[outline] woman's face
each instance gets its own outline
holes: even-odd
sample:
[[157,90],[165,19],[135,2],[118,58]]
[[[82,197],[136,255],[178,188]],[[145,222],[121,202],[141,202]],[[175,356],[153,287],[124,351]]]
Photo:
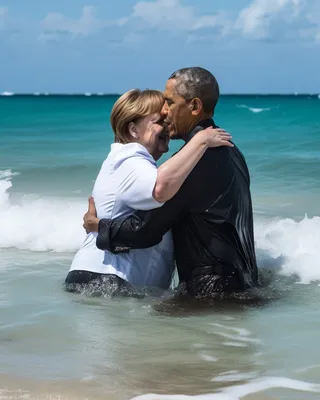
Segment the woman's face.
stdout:
[[165,153],[169,150],[168,144],[169,142],[169,133],[168,126],[166,122],[164,122],[165,116],[160,113],[152,114],[142,118],[134,124],[135,128],[136,141],[142,145],[147,148],[148,152],[157,160]]

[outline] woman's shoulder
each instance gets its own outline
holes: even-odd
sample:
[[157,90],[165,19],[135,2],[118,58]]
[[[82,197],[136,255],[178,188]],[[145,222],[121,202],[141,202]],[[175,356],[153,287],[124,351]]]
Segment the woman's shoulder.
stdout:
[[117,164],[120,165],[125,162],[136,162],[139,160],[144,161],[144,160],[148,161],[156,166],[156,163],[154,159],[147,150],[146,148],[138,143],[130,143],[126,144],[114,143],[111,148],[110,154]]

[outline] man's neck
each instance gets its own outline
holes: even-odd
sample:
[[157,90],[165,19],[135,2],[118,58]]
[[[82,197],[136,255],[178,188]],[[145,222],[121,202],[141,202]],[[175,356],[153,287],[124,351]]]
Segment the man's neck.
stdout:
[[186,143],[190,141],[192,138],[194,136],[200,131],[209,127],[213,127],[215,128],[216,126],[213,119],[209,117],[206,118],[198,122],[194,128],[189,132],[186,135],[183,139]]

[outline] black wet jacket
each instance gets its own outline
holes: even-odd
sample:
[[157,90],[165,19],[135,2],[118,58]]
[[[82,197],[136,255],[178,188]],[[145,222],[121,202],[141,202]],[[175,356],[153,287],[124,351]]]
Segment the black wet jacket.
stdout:
[[[250,176],[245,160],[241,152],[235,147],[227,147],[211,148],[207,150],[175,196],[161,207],[150,211],[138,211],[133,215],[112,220],[102,219],[99,223],[99,234],[97,238],[97,248],[104,250],[108,250],[114,253],[126,252],[135,248],[147,248],[159,243],[166,232],[172,228],[175,253],[180,282],[192,280],[192,273],[197,267],[212,266],[217,269],[217,274],[223,274],[223,270],[236,269],[240,287],[244,289],[257,285],[258,276],[254,244],[253,217],[252,204],[250,190]],[[203,121],[188,134],[187,141],[191,139],[198,131],[210,126],[215,126],[212,119]]]

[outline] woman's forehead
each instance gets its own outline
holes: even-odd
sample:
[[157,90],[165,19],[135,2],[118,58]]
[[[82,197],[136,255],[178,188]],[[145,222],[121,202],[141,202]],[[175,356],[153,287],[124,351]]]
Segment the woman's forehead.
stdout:
[[160,112],[150,114],[148,117],[149,117],[149,121],[153,122],[157,122],[162,119],[161,110],[158,111]]

